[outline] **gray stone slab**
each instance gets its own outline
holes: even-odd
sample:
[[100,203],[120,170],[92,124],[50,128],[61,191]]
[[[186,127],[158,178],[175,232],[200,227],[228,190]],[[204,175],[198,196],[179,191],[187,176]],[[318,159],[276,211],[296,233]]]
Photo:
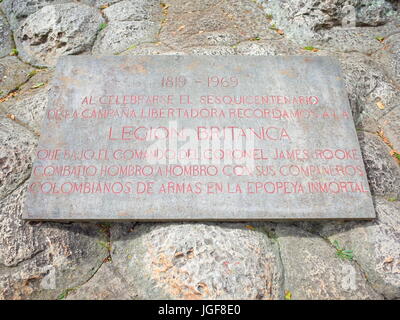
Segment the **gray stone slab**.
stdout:
[[346,92],[338,63],[330,57],[202,56],[136,56],[102,57],[69,56],[59,59],[28,189],[24,218],[34,220],[255,220],[282,219],[370,219],[375,217],[374,209]]

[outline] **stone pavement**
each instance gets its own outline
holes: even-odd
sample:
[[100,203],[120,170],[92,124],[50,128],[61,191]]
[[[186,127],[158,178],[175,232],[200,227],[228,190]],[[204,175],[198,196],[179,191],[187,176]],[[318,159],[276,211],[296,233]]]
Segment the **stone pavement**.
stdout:
[[[367,2],[359,0],[252,1],[248,0],[162,0],[80,0],[3,0],[0,8],[0,299],[150,299],[154,298],[193,299],[400,299],[400,153],[400,24],[398,0],[376,0]],[[328,55],[336,57],[341,63],[378,218],[370,222],[193,223],[34,223],[21,220],[23,201],[31,169],[33,153],[37,142],[54,66],[59,56],[68,54],[119,55],[164,54],[229,55]],[[342,21],[352,10],[344,9],[345,3],[354,6],[356,28],[342,28]]]

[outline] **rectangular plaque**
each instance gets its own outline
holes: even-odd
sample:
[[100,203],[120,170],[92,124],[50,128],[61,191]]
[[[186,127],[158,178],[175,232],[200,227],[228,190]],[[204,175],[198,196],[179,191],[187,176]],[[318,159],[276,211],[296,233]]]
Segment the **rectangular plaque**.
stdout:
[[208,56],[130,56],[110,57],[68,56],[60,59],[55,74],[29,184],[24,218],[34,220],[260,220],[283,219],[368,219],[375,217],[370,191],[345,88],[338,63],[330,57]]

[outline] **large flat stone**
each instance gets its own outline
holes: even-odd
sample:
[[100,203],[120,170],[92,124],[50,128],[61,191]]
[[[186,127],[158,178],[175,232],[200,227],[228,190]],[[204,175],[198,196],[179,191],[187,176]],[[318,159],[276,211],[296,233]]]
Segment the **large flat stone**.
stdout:
[[90,52],[100,27],[104,20],[100,13],[97,9],[82,4],[72,3],[65,3],[61,4],[46,6],[32,14],[20,24],[15,35],[15,40],[20,56],[23,60],[35,65],[42,66],[51,66],[55,64],[58,57],[65,55],[86,53]]
[[86,283],[99,268],[108,255],[108,250],[104,244],[108,240],[106,235],[96,224],[77,224],[31,223],[21,219],[28,184],[26,182],[5,198],[0,200],[0,300],[55,299],[64,295],[71,289]]
[[380,64],[385,70],[393,80],[397,82],[397,85],[400,85],[400,33],[397,32],[384,41],[385,45],[384,50],[380,50],[376,52],[374,56],[373,56],[375,60],[380,62]]
[[89,281],[78,288],[68,293],[65,300],[131,300],[138,297],[130,292],[135,290],[133,286],[129,286],[124,277],[120,275],[114,267],[112,263],[104,263],[94,276]]
[[0,11],[0,58],[1,58],[9,54],[10,54],[11,51],[13,47],[12,39],[12,35],[9,24],[8,23],[6,19]]
[[[267,40],[282,38],[279,34],[269,28],[269,22],[261,9],[254,3],[250,1],[239,0],[237,1],[210,1],[198,3],[197,1],[172,1],[169,5],[165,15],[165,20],[160,32],[160,41],[177,50],[181,50],[184,48],[208,46],[229,46],[236,45],[238,42],[254,38],[259,38]],[[188,7],[192,8],[189,10],[183,10]]]
[[[324,40],[325,32],[335,27],[340,27],[343,29],[365,26],[380,26],[396,19],[397,12],[394,5],[389,1],[383,0],[370,2],[366,2],[355,0],[341,1],[343,0],[320,1],[316,0],[294,1],[286,0],[272,0],[265,4],[265,13],[272,15],[272,21],[280,28],[284,30],[288,37],[295,39],[300,44],[305,45],[309,45],[318,41]],[[348,26],[345,21],[351,22]],[[343,42],[345,46],[349,45]]]
[[380,119],[380,124],[383,130],[384,134],[388,139],[392,145],[395,150],[399,151],[400,149],[400,105],[396,108],[395,108],[390,112]]
[[6,96],[9,93],[19,88],[19,86],[27,81],[29,72],[34,69],[20,61],[17,57],[13,56],[8,56],[0,59],[0,97]]
[[1,2],[1,6],[6,15],[8,19],[12,29],[15,31],[22,22],[28,17],[39,10],[48,5],[62,4],[64,3],[73,2],[73,0],[34,0],[30,1],[22,0],[5,0]]
[[8,115],[13,115],[17,121],[21,122],[27,126],[31,129],[37,134],[40,132],[40,128],[41,124],[44,114],[45,108],[47,107],[48,95],[48,91],[46,88],[27,96],[22,97],[24,98],[18,99],[10,99],[5,102],[2,107]]
[[45,120],[29,190],[25,219],[80,220],[119,220],[193,220],[288,219],[371,218],[375,215],[356,134],[338,64],[332,58],[314,57],[123,56],[98,58],[84,57],[63,57],[57,68]]
[[358,136],[360,142],[364,160],[372,193],[379,196],[400,197],[400,168],[393,157],[390,154],[390,149],[377,134],[373,134],[360,132]]
[[110,55],[120,53],[141,43],[157,42],[156,41],[160,27],[161,17],[161,7],[159,1],[122,1],[107,8],[103,11],[108,23],[106,27],[99,33],[93,48],[93,54],[100,55]]
[[135,226],[127,224],[115,225],[111,230],[113,274],[129,287],[126,293],[138,299],[263,299],[269,300],[282,298],[281,284],[283,280],[282,270],[276,245],[260,230],[247,229],[245,224],[220,224],[180,223],[178,224],[139,224]]
[[377,62],[364,55],[363,54],[339,54],[338,59],[340,60],[345,82],[349,95],[353,116],[358,126],[364,128],[365,121],[371,119],[377,121],[384,116],[398,105],[399,97],[399,92],[395,85],[387,76],[384,71]]
[[362,272],[355,263],[338,257],[335,249],[330,243],[319,236],[290,225],[281,224],[276,226],[275,234],[279,243],[281,256],[285,271],[285,290],[289,291],[292,295],[292,299],[307,300],[336,299],[358,300],[361,299],[382,299],[383,297],[376,293],[366,280]]
[[381,294],[387,299],[399,299],[400,295],[400,244],[398,240],[400,227],[400,201],[389,201],[381,197],[374,197],[377,215],[377,219],[372,222],[368,221],[358,222],[337,222],[321,223],[317,226],[313,226],[314,232],[331,241],[338,241],[341,247],[351,250],[354,255],[354,259],[362,269],[368,282],[377,292]]
[[45,70],[34,70],[29,76],[29,80],[20,86],[17,94],[9,96],[0,106],[0,113],[7,115],[13,115],[15,121],[29,129],[35,133],[35,135],[40,135],[40,131],[41,123],[43,119],[48,100],[48,96],[50,89],[49,82],[52,77],[52,72],[50,68]]
[[1,199],[14,190],[26,180],[30,175],[32,163],[32,158],[34,154],[34,149],[37,144],[37,138],[28,130],[19,125],[13,121],[0,114],[0,199]]

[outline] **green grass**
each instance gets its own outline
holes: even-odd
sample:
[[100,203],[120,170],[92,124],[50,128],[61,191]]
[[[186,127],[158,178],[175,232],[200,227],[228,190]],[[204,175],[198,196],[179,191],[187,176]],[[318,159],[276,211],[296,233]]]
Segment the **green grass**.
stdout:
[[285,297],[284,295],[285,300],[291,300],[292,299],[292,295],[291,291],[287,290],[285,292]]
[[69,289],[65,289],[57,298],[57,300],[62,300],[66,298],[70,292],[74,291],[75,290],[77,289],[75,288],[67,288]]
[[107,23],[101,23],[99,26],[99,31],[100,31],[106,28],[107,27]]
[[34,89],[39,88],[45,85],[45,83],[41,82],[39,83],[38,83],[31,87],[31,89]]
[[302,49],[310,51],[320,50],[312,46],[306,46]]
[[274,23],[273,25],[268,28],[275,31],[279,30],[278,29],[277,27]]
[[111,250],[111,246],[109,242],[102,241],[98,241],[98,244],[104,248],[108,251],[110,251]]
[[136,48],[138,46],[136,45],[132,45],[130,46],[125,50],[132,50]]
[[34,70],[30,71],[27,75],[28,78],[30,78],[37,74],[39,72],[37,70]]

